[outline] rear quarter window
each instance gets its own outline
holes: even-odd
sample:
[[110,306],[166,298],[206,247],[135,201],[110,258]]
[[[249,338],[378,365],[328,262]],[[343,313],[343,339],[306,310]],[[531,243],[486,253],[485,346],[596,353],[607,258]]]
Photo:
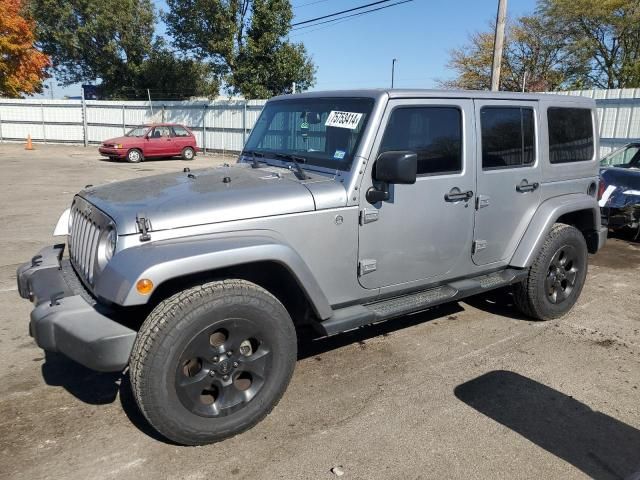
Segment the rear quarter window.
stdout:
[[173,130],[176,137],[188,137],[191,135],[190,134],[184,127],[180,126],[173,126]]
[[592,114],[590,109],[578,108],[550,107],[547,111],[547,115],[549,138],[549,155],[550,163],[554,164],[587,161],[592,160],[594,155],[594,144]]

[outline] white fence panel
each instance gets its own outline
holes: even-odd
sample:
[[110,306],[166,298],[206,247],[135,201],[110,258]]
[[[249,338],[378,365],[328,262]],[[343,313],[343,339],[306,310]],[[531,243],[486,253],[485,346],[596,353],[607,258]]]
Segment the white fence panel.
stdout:
[[[98,144],[106,139],[120,136],[136,125],[154,122],[183,123],[193,131],[200,147],[209,150],[235,152],[241,150],[266,101],[262,100],[230,100],[169,102],[113,101],[94,100],[83,102],[79,100],[9,99],[0,99],[0,141],[24,141],[29,134],[36,141]],[[598,126],[601,138],[601,156],[631,140],[640,139],[640,89],[617,89],[613,90],[583,90],[557,93],[576,96],[583,96],[596,99],[599,121]]]

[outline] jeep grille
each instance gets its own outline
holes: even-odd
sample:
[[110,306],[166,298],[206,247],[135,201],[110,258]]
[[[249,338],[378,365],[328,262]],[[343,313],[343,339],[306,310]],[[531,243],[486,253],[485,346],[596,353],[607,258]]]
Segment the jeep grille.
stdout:
[[109,220],[103,213],[80,197],[76,197],[71,208],[71,228],[68,239],[69,249],[69,255],[71,262],[79,276],[89,285],[93,285],[99,241],[101,232],[105,229],[109,222]]

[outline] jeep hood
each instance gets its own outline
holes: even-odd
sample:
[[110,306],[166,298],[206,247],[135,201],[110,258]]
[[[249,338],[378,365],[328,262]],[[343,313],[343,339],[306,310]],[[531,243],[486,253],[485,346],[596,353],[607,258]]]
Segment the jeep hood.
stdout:
[[330,177],[306,172],[311,178],[301,181],[293,173],[281,168],[266,167],[254,169],[247,164],[229,166],[152,176],[117,182],[83,190],[78,194],[115,220],[120,235],[137,233],[136,215],[144,215],[151,223],[151,230],[156,231],[221,222],[312,211],[317,209],[313,191],[321,191],[321,204],[318,208],[334,208],[346,205],[346,192],[342,184],[336,182]]

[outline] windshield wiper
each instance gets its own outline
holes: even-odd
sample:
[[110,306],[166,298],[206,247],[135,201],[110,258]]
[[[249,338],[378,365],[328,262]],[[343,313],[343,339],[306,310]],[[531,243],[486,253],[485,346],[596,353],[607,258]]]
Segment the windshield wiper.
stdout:
[[252,158],[252,168],[261,168],[258,159],[257,161],[257,157],[264,157],[263,153],[259,151],[243,151],[242,153],[246,155],[246,154],[250,154]]
[[306,158],[300,156],[296,156],[291,154],[286,154],[276,153],[275,156],[277,157],[286,159],[292,161],[294,165],[296,170],[296,174],[297,178],[301,180],[305,180],[309,178],[301,167],[301,163],[306,163]]

